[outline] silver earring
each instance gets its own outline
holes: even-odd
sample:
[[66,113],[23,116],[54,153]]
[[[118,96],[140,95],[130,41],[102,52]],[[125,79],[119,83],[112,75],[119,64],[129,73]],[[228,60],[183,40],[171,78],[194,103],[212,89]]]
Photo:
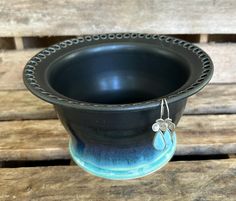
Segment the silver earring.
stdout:
[[[172,146],[173,142],[173,138],[176,138],[175,129],[175,125],[172,121],[169,116],[169,109],[168,104],[166,99],[162,99],[161,101],[160,118],[156,120],[156,122],[152,125],[152,129],[155,133],[155,135],[153,141],[153,145],[156,150],[161,151],[165,150],[166,149],[171,146]],[[167,117],[165,120],[163,119],[164,111],[164,104],[166,107],[167,113]]]

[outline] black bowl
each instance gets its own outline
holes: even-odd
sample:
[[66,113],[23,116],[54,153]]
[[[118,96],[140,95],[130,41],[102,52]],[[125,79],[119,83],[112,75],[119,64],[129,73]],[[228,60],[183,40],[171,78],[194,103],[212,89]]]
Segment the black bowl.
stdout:
[[[151,129],[152,125],[159,116],[160,112],[160,99],[166,98],[169,105],[171,118],[177,125],[185,107],[187,98],[202,89],[209,81],[213,73],[213,64],[209,57],[203,50],[192,44],[176,38],[149,34],[126,33],[122,34],[113,34],[91,35],[64,41],[45,49],[32,58],[26,65],[23,74],[25,84],[30,91],[40,98],[53,104],[64,126],[71,135],[71,144],[70,149],[73,159],[81,166],[88,171],[99,176],[116,179],[122,179],[133,178],[145,175],[159,168],[160,164],[152,169],[143,167],[148,165],[153,167],[153,162],[157,157],[155,150],[150,147],[154,134]],[[170,156],[161,166],[171,158]]]

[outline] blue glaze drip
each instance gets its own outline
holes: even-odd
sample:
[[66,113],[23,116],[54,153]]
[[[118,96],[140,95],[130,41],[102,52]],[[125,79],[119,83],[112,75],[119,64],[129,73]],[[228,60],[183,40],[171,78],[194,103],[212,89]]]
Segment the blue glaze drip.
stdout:
[[[113,144],[109,144],[89,143],[83,141],[79,139],[71,138],[69,148],[72,157],[75,162],[82,168],[86,171],[94,175],[105,178],[118,180],[131,179],[141,177],[151,173],[161,168],[171,159],[174,154],[176,147],[176,136],[174,132],[172,136],[173,143],[170,145],[161,150],[158,150],[153,147],[153,137],[143,143],[130,145],[124,147]],[[164,137],[161,133],[162,140],[164,141]]]
[[172,145],[172,140],[171,133],[169,129],[167,129],[164,134],[164,139],[167,147]]
[[164,138],[164,137],[161,131],[160,130],[157,132],[156,133],[153,140],[153,145],[155,149],[159,151],[163,151],[165,149],[166,145]]

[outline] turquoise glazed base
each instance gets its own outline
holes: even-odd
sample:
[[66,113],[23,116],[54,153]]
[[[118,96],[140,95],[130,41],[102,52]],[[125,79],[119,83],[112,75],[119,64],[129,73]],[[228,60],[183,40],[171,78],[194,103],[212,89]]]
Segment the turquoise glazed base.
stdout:
[[154,172],[166,165],[171,158],[174,154],[176,149],[176,135],[174,132],[173,137],[173,143],[167,146],[164,150],[160,151],[156,150],[151,143],[140,146],[130,148],[130,147],[116,147],[108,148],[110,147],[105,145],[91,144],[86,145],[79,142],[81,141],[70,139],[69,147],[70,153],[74,162],[86,171],[96,176],[108,179],[117,180],[121,180],[132,179],[142,177]]

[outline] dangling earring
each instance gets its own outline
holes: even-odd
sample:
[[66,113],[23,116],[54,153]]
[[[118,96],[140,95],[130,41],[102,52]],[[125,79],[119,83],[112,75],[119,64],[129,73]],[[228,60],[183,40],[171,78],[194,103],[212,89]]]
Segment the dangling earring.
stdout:
[[[156,122],[152,125],[152,129],[155,133],[155,135],[153,141],[153,145],[156,150],[161,151],[165,150],[166,149],[171,146],[172,146],[174,140],[176,140],[175,125],[172,121],[169,116],[169,109],[168,104],[166,99],[162,99],[161,101],[160,118],[156,120]],[[163,119],[164,111],[164,104],[165,104],[167,112],[167,117],[165,120]]]

